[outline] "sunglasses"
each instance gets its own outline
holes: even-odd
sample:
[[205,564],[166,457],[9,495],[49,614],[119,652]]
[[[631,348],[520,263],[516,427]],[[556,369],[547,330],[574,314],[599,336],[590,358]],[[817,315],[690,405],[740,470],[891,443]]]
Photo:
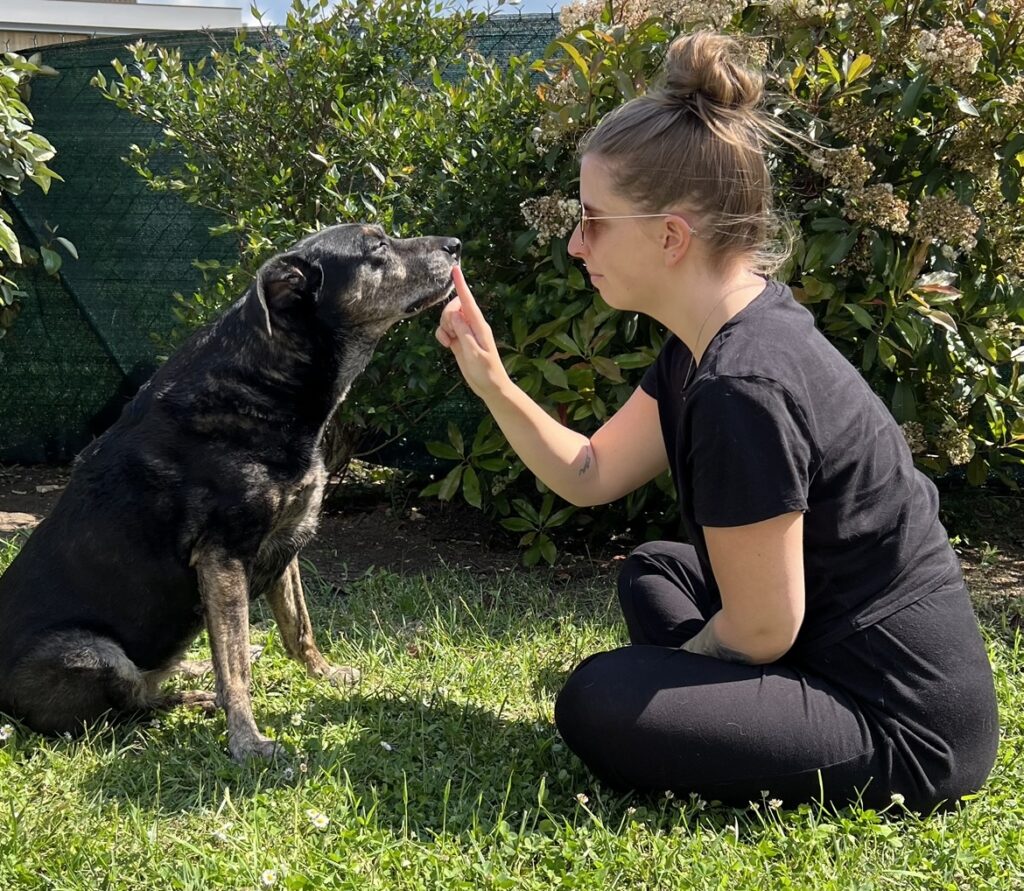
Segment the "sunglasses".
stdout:
[[659,218],[674,216],[679,217],[687,226],[691,235],[698,236],[697,232],[687,220],[680,213],[670,212],[647,214],[597,216],[588,215],[585,207],[581,207],[581,214],[577,225],[580,231],[581,243],[585,243],[588,224],[595,221],[613,220]]

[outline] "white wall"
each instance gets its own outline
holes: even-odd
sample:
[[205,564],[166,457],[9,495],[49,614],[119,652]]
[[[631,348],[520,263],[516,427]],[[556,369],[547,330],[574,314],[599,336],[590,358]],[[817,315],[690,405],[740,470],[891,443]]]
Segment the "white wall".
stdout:
[[228,28],[241,26],[242,20],[242,7],[186,6],[171,6],[146,3],[129,4],[93,2],[86,0],[0,0],[0,30],[15,31],[48,32],[64,34],[113,35],[165,30],[189,30],[203,28]]

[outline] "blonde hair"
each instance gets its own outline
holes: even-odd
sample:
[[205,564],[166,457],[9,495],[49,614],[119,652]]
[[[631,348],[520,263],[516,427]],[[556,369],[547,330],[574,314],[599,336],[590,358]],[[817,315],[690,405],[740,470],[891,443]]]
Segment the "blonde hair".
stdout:
[[581,144],[581,154],[597,156],[608,165],[615,189],[645,213],[672,209],[692,211],[695,233],[705,242],[712,265],[720,270],[739,259],[764,274],[774,273],[788,258],[793,246],[784,238],[785,226],[775,212],[766,149],[775,139],[792,145],[800,138],[759,108],[764,95],[765,74],[750,65],[740,43],[732,37],[709,31],[701,31],[676,38],[669,47],[661,84],[643,96],[633,99],[606,115]]

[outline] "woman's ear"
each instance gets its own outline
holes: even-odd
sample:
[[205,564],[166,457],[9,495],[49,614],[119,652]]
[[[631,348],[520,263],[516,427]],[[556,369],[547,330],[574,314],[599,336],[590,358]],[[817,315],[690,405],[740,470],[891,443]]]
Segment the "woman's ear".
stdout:
[[663,219],[662,236],[662,247],[665,265],[672,266],[681,261],[688,251],[693,235],[689,226],[683,218],[675,215],[668,215]]

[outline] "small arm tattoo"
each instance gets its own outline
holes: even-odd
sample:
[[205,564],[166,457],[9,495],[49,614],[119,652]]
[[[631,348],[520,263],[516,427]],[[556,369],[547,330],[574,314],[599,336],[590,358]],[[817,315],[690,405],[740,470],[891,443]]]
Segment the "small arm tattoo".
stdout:
[[699,654],[725,661],[743,664],[753,664],[751,658],[743,653],[724,646],[717,637],[714,630],[712,621],[708,621],[699,633],[682,645],[681,649],[692,653]]
[[592,462],[591,451],[591,447],[589,444],[584,447],[583,454],[584,456],[582,465],[578,472],[578,476],[583,476],[589,469]]

